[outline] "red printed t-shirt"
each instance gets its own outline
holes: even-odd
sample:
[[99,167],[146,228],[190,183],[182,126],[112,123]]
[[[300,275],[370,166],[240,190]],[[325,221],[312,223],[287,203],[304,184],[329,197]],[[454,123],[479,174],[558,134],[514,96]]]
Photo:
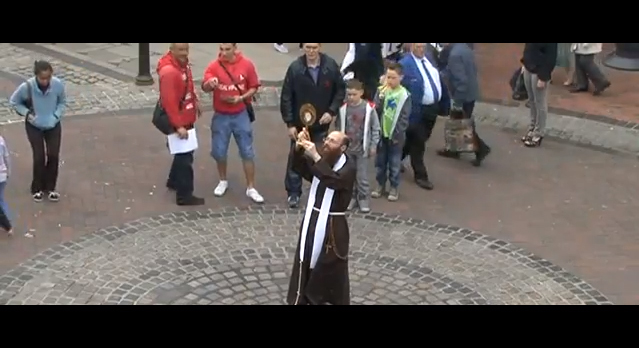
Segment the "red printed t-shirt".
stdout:
[[[224,114],[237,114],[243,111],[247,106],[242,102],[235,104],[228,103],[224,100],[231,96],[239,96],[246,93],[250,88],[259,88],[261,84],[258,77],[254,64],[240,53],[236,53],[235,59],[231,62],[221,60],[221,57],[211,62],[206,69],[203,80],[205,84],[212,79],[217,79],[218,84],[213,93],[213,105],[215,111]],[[233,77],[232,81],[220,64],[223,64]],[[238,85],[241,91],[238,91],[234,84]]]

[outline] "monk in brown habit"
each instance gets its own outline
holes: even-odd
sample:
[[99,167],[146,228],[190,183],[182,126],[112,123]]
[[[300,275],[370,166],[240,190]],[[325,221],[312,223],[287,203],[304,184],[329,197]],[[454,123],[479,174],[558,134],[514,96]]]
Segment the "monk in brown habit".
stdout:
[[293,169],[303,178],[311,183],[310,191],[297,247],[287,300],[289,305],[350,305],[350,287],[348,269],[349,231],[345,213],[352,196],[356,172],[355,163],[349,160],[345,152],[349,144],[349,138],[342,132],[333,132],[328,135],[320,149],[316,149],[307,132],[302,131],[298,137],[297,148],[293,155]]

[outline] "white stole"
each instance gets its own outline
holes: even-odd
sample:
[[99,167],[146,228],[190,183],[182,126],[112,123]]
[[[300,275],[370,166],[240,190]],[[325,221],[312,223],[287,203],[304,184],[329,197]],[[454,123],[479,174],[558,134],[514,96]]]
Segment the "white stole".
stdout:
[[[334,194],[334,190],[327,187],[324,194],[315,228],[314,238],[310,263],[310,269],[314,268],[324,245],[324,241],[326,233],[327,225]],[[314,210],[317,190],[321,180],[314,176],[312,182],[304,217],[302,228],[302,234],[300,240],[300,250],[299,254],[300,262],[304,260],[306,242],[311,216]],[[336,172],[340,170],[346,163],[346,157],[343,153],[332,169]]]
[[355,53],[356,49],[355,47],[355,43],[349,43],[349,48],[344,57],[340,71],[343,73],[355,60]]

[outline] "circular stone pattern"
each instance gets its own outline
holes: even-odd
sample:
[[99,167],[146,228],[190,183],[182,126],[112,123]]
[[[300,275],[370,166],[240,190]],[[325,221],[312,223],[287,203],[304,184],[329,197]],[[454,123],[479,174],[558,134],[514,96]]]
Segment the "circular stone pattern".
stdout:
[[[0,304],[237,304],[284,304],[302,212],[270,206],[243,209],[230,208],[219,211],[182,212],[138,220],[119,227],[111,227],[49,249],[0,277]],[[510,244],[469,230],[396,216],[373,213],[350,215],[351,237],[350,267],[352,304],[425,305],[520,304],[611,304],[607,298],[588,284],[557,266]]]

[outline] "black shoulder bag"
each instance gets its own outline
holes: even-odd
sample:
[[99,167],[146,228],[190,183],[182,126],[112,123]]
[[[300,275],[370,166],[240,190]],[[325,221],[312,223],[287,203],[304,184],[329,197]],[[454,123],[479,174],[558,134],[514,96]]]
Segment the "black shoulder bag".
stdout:
[[[245,103],[246,109],[251,123],[255,121],[255,112],[253,107],[251,103],[244,99],[243,100],[244,105]],[[231,80],[237,90],[242,94],[242,91],[229,71],[225,66],[223,63],[219,62],[220,65]]]
[[[175,129],[170,122],[169,117],[164,108],[162,107],[160,98],[159,97],[157,102],[153,113],[152,122],[155,128],[165,135],[169,135],[175,132]],[[183,108],[186,96],[188,94],[189,84],[188,78],[187,77],[186,85],[186,89],[183,97],[180,103],[180,111]]]

